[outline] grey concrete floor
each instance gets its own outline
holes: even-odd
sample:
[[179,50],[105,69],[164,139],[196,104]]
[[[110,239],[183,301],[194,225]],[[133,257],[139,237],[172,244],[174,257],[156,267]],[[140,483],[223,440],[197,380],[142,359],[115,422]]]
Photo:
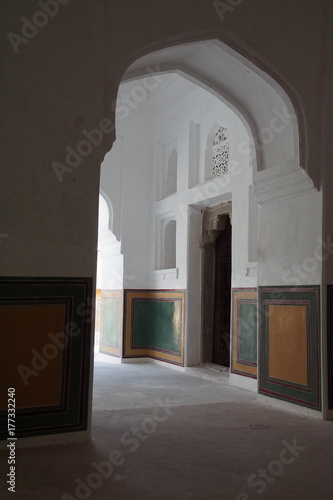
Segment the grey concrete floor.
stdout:
[[0,499],[14,498],[18,500],[71,500],[75,499],[118,500],[197,500],[298,499],[333,500],[333,422],[326,422],[296,415],[268,407],[256,402],[256,395],[224,384],[202,379],[151,363],[119,364],[110,362],[110,358],[99,355],[95,367],[93,429],[93,441],[88,443],[17,450],[17,492],[13,494],[6,491],[4,476],[7,471],[5,452],[1,452],[1,476]]

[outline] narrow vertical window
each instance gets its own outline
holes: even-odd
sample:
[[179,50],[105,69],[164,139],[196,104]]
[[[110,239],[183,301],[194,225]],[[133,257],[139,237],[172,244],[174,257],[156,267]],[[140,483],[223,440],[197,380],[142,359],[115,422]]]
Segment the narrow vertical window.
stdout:
[[228,172],[229,164],[230,146],[229,141],[226,134],[227,130],[225,127],[220,127],[214,138],[213,143],[212,150],[212,177],[214,178],[222,175]]

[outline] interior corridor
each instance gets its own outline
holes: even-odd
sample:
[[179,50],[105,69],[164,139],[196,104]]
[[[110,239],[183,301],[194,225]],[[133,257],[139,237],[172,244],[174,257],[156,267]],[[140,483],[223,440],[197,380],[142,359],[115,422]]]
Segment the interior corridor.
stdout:
[[[24,449],[17,442],[17,490],[15,496],[16,500],[71,500],[75,499],[172,500],[234,499],[243,500],[259,496],[263,499],[331,499],[333,491],[333,449],[332,422],[311,419],[271,408],[257,403],[255,394],[220,383],[200,378],[149,362],[124,364],[114,363],[110,357],[98,355],[95,366],[93,426],[93,441],[81,444]],[[7,452],[1,450],[1,470],[6,470]],[[13,498],[2,483],[1,499]]]

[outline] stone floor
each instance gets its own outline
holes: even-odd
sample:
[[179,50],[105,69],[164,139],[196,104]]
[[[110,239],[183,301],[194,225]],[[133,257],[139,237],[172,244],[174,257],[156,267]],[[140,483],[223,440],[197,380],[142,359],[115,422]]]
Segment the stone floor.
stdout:
[[118,500],[217,500],[221,499],[242,500],[259,498],[273,500],[297,499],[333,500],[333,422],[320,421],[264,406],[256,401],[255,394],[231,387],[226,384],[200,378],[151,363],[116,364],[110,358],[99,355],[95,367],[93,429],[93,441],[81,444],[43,447],[28,449],[17,449],[17,487],[15,495],[6,490],[4,476],[7,472],[6,453],[1,451],[1,473],[0,498],[22,500],[71,500],[75,499]]

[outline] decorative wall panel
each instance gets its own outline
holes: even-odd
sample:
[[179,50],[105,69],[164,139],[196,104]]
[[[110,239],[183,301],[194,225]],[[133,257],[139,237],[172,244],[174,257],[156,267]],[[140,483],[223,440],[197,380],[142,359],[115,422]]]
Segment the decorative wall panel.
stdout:
[[2,439],[7,439],[7,391],[9,387],[15,389],[16,409],[16,436],[20,437],[86,430],[87,426],[90,346],[90,330],[94,317],[92,303],[92,278],[0,278],[0,346],[2,358],[0,385],[0,434]]
[[95,317],[95,331],[96,331],[100,332],[101,328],[101,289],[97,289],[96,292],[96,298]]
[[237,374],[253,378],[257,378],[257,288],[244,288],[242,289],[233,289],[232,294],[232,342],[231,365],[231,372]]
[[328,363],[328,405],[329,409],[333,409],[333,285],[328,285],[327,292],[327,308],[328,312],[327,325],[327,341]]
[[124,342],[123,355],[125,358],[142,357],[148,357],[183,366],[184,362],[183,348],[184,342],[184,304],[185,292],[181,290],[125,290],[124,313]]
[[121,339],[122,325],[121,321],[122,317],[122,290],[102,290],[101,295],[101,323],[100,346],[100,352],[120,357],[121,355]]
[[274,288],[266,287],[259,288],[260,334],[260,375],[259,392],[268,396],[274,397],[318,410],[321,410],[320,377],[320,331],[319,327],[320,317],[320,291],[319,286],[303,287],[278,287]]

